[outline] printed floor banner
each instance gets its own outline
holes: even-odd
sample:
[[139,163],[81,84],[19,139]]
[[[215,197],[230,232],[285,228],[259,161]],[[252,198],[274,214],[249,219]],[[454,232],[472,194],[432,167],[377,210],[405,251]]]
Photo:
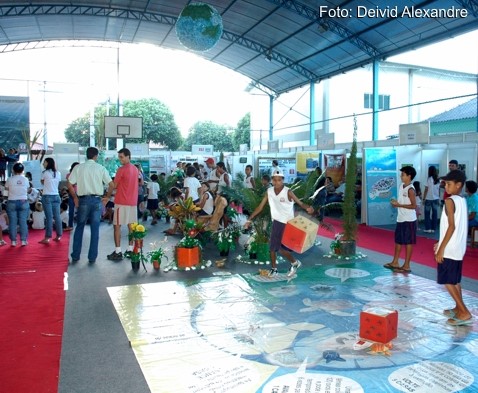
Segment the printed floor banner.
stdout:
[[[353,392],[428,392],[443,393],[476,391],[478,340],[476,322],[467,326],[450,326],[441,311],[453,305],[445,289],[432,281],[413,275],[396,275],[379,265],[366,262],[302,268],[292,279],[283,274],[271,278],[255,274],[223,276],[193,281],[155,283],[107,288],[108,292],[145,377],[152,392],[188,393],[229,392],[294,392],[298,393]],[[398,316],[398,336],[387,343],[367,341],[359,337],[362,310],[386,309]],[[478,294],[464,291],[464,300],[470,309],[478,308]],[[366,328],[385,329],[385,323]]]

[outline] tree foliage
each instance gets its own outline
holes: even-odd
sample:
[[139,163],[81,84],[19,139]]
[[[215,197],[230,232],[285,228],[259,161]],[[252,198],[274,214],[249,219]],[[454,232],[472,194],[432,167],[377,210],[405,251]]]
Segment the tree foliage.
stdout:
[[247,144],[250,148],[250,135],[251,131],[250,120],[250,113],[248,113],[240,119],[234,132],[233,139],[233,143],[234,151],[239,151],[239,146],[242,144]]
[[[173,114],[167,106],[156,99],[150,98],[151,99],[131,100],[125,100],[123,104],[123,116],[143,117],[143,139],[130,139],[129,142],[136,143],[146,143],[150,142],[162,144],[172,150],[176,150],[182,143],[182,138],[178,127],[175,122]],[[74,142],[78,143],[82,146],[89,146],[90,142],[90,114],[85,115],[73,121],[65,130],[65,136],[68,142]],[[104,106],[95,107],[95,135],[96,145],[100,148],[104,146],[104,118],[106,111]],[[116,107],[111,107],[108,115],[116,117],[117,113]]]
[[65,130],[64,134],[67,142],[75,143],[79,143],[80,146],[89,146],[90,142],[90,123],[89,114],[85,114],[85,115],[81,117],[76,119],[71,123],[68,126]]
[[215,151],[232,151],[234,150],[231,133],[228,126],[216,124],[210,121],[201,121],[195,123],[190,129],[187,137],[181,149],[186,150],[191,150],[191,146],[194,144],[207,145],[213,145]]

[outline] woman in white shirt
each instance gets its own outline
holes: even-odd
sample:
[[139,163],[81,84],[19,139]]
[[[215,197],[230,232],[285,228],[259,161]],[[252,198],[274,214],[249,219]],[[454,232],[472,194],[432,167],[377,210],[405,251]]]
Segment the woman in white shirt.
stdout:
[[[439,194],[440,180],[439,182],[437,171],[435,166],[430,166],[428,169],[428,176],[426,185],[424,191],[423,196],[424,206],[425,224],[425,228],[424,232],[430,233],[434,233],[437,228],[438,220]],[[431,218],[429,217],[431,212]]]
[[45,224],[45,238],[40,241],[41,244],[48,244],[52,238],[53,224],[53,218],[55,223],[56,236],[55,241],[60,241],[63,231],[62,226],[62,222],[60,214],[60,209],[61,199],[59,193],[59,185],[61,178],[60,172],[56,170],[55,160],[49,157],[44,160],[43,165],[45,169],[42,173],[41,182],[43,184],[42,201],[45,214],[46,223]]
[[29,180],[23,175],[24,167],[21,163],[15,163],[12,168],[13,175],[6,180],[6,189],[8,190],[7,213],[9,221],[9,234],[11,241],[11,246],[14,247],[17,245],[17,226],[19,226],[20,232],[20,237],[22,246],[27,246],[28,230],[27,221],[30,209],[27,198],[27,194],[29,187]]

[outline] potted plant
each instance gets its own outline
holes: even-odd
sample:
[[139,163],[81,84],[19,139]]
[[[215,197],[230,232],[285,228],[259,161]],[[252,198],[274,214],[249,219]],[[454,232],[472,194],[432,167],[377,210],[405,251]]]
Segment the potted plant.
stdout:
[[146,259],[143,253],[143,240],[147,234],[147,230],[142,224],[134,223],[131,226],[131,231],[129,234],[129,240],[134,242],[133,250],[130,254],[131,262],[133,271],[137,272],[139,269],[140,262],[142,263],[145,270],[146,270],[144,263]]
[[344,235],[340,233],[336,233],[335,236],[334,240],[331,242],[330,246],[331,252],[338,255],[341,254],[341,248],[342,244],[341,240],[343,236]]
[[197,237],[199,233],[200,229],[197,225],[201,225],[192,220],[188,220],[185,224],[185,233],[184,237],[180,240],[176,246],[175,251],[176,266],[179,268],[189,268],[195,266],[199,264],[201,260],[201,243]]
[[241,228],[238,223],[234,223],[229,225],[225,228],[221,230],[217,231],[212,234],[212,238],[216,245],[219,251],[221,256],[227,256],[231,250],[235,250],[237,241],[239,239],[241,232]]
[[345,183],[345,187],[344,198],[342,206],[343,216],[343,235],[340,241],[340,246],[341,254],[346,257],[356,255],[356,240],[358,227],[356,215],[355,192],[357,173],[357,120],[354,115],[354,125],[353,140],[350,155],[347,161]]
[[[270,214],[270,209],[265,209],[257,216],[256,216],[252,225],[251,233],[246,250],[250,259],[256,259],[262,262],[266,262],[270,259],[269,246],[269,241],[272,221]],[[224,190],[224,194],[226,194],[230,200],[237,200],[241,201],[244,210],[252,213],[261,202],[267,189],[261,183],[260,178],[256,178],[254,189],[245,188],[239,175],[237,179],[233,180],[231,187]]]
[[165,253],[166,250],[161,247],[156,243],[158,242],[155,242],[151,244],[153,248],[153,250],[149,251],[147,255],[149,259],[150,263],[152,263],[153,267],[156,271],[160,269],[161,262],[163,258],[169,259]]

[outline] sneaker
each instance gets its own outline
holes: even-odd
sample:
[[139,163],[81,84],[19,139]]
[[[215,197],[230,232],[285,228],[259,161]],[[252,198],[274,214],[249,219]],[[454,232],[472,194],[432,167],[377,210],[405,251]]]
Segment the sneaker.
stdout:
[[268,277],[274,277],[278,275],[278,273],[277,268],[271,268],[268,274]]
[[422,232],[429,233],[433,233],[434,231],[430,229],[431,230],[426,229]]
[[107,259],[110,260],[115,261],[119,261],[123,260],[123,256],[122,252],[120,252],[118,253],[114,251],[114,252],[108,255],[107,254]]
[[11,244],[12,247],[16,247],[17,243],[16,241],[12,241]]
[[296,274],[297,270],[301,265],[301,263],[298,259],[293,265],[292,263],[289,269],[289,273],[288,271],[287,277],[291,277]]
[[21,240],[21,246],[26,246],[28,244],[27,241],[23,240],[22,242]]

